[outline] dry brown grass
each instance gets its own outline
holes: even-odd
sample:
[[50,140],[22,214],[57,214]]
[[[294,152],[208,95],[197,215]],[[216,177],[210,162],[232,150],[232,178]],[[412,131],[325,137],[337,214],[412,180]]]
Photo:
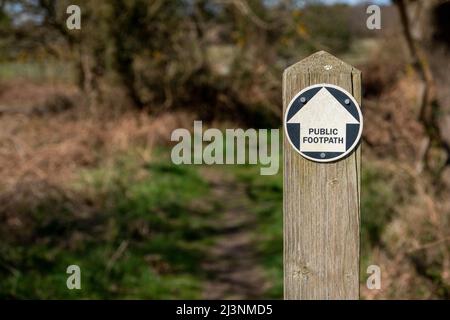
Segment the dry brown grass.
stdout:
[[418,84],[413,77],[406,77],[397,83],[387,92],[377,100],[367,100],[365,104],[365,117],[371,121],[366,121],[365,126],[364,138],[374,152],[381,157],[390,156],[399,160],[414,164],[421,159],[420,154],[423,147],[423,143],[426,138],[425,132],[417,117],[415,110],[418,105],[417,96]]
[[33,177],[40,179],[49,179],[53,181],[67,180],[76,169],[97,164],[105,158],[117,152],[124,151],[137,146],[149,149],[156,143],[167,142],[173,129],[179,127],[181,122],[191,117],[183,114],[166,114],[154,119],[142,113],[126,113],[119,117],[111,119],[76,116],[64,114],[48,117],[32,117],[20,115],[3,116],[0,120],[1,125],[0,136],[0,173],[3,178],[2,185],[7,187],[15,185],[18,181]]
[[65,96],[78,101],[82,98],[76,87],[62,84],[40,84],[33,82],[22,80],[14,80],[16,81],[0,82],[0,111],[6,109],[10,113],[29,113],[34,108],[45,105],[51,97],[61,95]]
[[[35,84],[21,84],[20,87],[10,85],[4,86],[0,98],[0,105],[7,106],[8,110],[18,111],[0,114],[0,175],[2,179],[0,183],[0,215],[7,223],[2,227],[12,234],[15,230],[24,238],[29,238],[26,234],[27,230],[34,230],[26,227],[31,221],[25,212],[31,212],[36,205],[52,197],[67,198],[74,198],[73,191],[68,186],[79,173],[80,169],[101,165],[113,160],[116,155],[133,149],[140,150],[140,154],[148,162],[154,144],[168,144],[172,130],[179,127],[188,126],[194,117],[183,112],[162,114],[156,117],[151,117],[145,113],[127,112],[108,116],[107,110],[99,108],[92,112],[88,111],[82,100],[74,100],[81,95],[73,88],[39,86]],[[26,111],[38,104],[44,105],[46,100],[56,95],[67,95],[74,103],[74,108],[56,113],[31,113]],[[82,206],[82,202],[76,204]]]

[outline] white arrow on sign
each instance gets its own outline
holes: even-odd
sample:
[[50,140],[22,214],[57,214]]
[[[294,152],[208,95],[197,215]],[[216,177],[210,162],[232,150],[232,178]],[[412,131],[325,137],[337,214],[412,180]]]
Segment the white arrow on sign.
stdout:
[[290,123],[300,123],[300,152],[346,152],[346,124],[359,124],[359,121],[354,118],[346,109],[326,88],[322,88],[287,122]]

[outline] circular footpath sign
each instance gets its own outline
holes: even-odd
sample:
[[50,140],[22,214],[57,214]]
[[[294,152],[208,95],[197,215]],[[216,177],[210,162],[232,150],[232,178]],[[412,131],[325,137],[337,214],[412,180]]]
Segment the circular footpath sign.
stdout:
[[289,142],[293,148],[305,158],[318,162],[331,162],[342,158],[349,154],[357,145],[361,137],[363,126],[363,119],[360,107],[355,99],[352,95],[342,88],[331,84],[317,84],[305,88],[298,93],[294,97],[290,102],[285,112],[284,121],[285,132]]

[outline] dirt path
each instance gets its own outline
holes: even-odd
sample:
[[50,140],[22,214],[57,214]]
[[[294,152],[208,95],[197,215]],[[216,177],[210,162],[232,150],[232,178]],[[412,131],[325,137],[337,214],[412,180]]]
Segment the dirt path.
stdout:
[[251,299],[262,298],[268,285],[261,267],[258,265],[254,231],[255,225],[255,217],[251,212],[251,203],[246,194],[244,185],[240,184],[229,177],[218,176],[217,172],[211,169],[206,171],[204,175],[211,185],[212,191],[212,196],[221,206],[221,214],[213,226],[218,229],[215,242],[202,266],[207,273],[209,279],[204,287],[203,294],[204,299]]

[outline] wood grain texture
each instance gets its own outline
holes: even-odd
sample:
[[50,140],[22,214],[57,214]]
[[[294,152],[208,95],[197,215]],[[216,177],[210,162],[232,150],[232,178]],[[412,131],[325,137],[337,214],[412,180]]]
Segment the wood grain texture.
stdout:
[[[283,200],[284,222],[284,299],[359,299],[360,203],[360,145],[347,157],[332,163],[316,163],[305,159],[291,147],[285,135],[284,140],[284,183]],[[350,92],[361,106],[361,72],[324,51],[320,51],[293,65],[285,70],[283,76],[283,114],[291,99],[302,89],[310,85],[325,83],[337,85]]]

